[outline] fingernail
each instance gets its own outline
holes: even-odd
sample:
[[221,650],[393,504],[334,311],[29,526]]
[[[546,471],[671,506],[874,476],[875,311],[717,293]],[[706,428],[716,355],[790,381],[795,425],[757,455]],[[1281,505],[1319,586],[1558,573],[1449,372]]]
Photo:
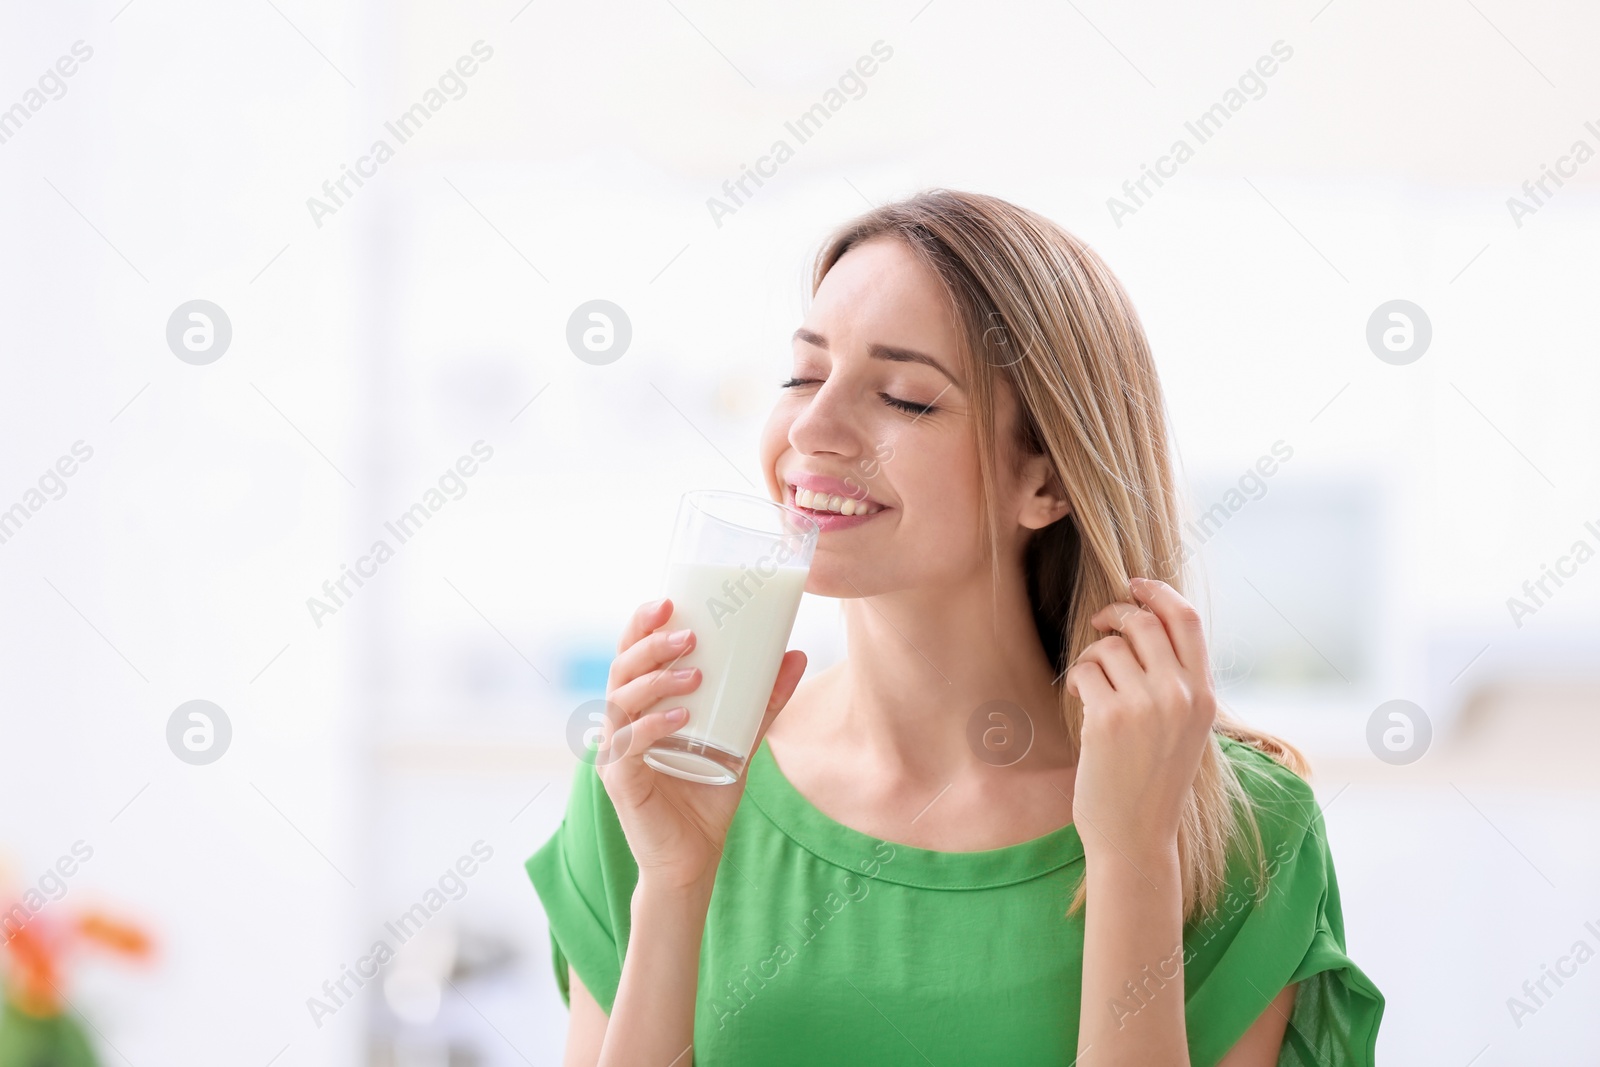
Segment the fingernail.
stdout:
[[686,643],[691,631],[688,629],[682,629],[671,633],[668,637],[669,644],[677,645],[681,645]]
[[668,723],[674,725],[680,724],[686,720],[688,716],[688,710],[683,707],[676,707],[666,712],[665,718]]
[[652,613],[661,609],[665,605],[667,598],[661,598],[651,604],[649,609]]
[[679,680],[686,680],[693,676],[694,668],[689,668],[685,669],[676,669],[672,671],[673,678]]

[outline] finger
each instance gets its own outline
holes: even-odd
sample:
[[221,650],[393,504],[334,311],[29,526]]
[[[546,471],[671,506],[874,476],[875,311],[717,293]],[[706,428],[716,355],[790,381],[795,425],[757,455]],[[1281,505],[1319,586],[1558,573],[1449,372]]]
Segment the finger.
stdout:
[[1137,605],[1119,601],[1108,605],[1092,616],[1092,622],[1098,629],[1118,631],[1132,648],[1145,672],[1178,671],[1181,665],[1164,625],[1156,614]]
[[1152,579],[1136,578],[1132,584],[1135,597],[1149,608],[1162,622],[1177,660],[1182,667],[1191,672],[1199,672],[1208,667],[1204,638],[1203,622],[1197,609],[1176,590],[1164,582]]
[[680,667],[667,670],[658,670],[645,673],[608,693],[607,702],[618,707],[624,722],[629,722],[661,706],[663,701],[694,690],[703,682],[703,673],[697,667]]
[[1115,693],[1099,662],[1092,660],[1080,660],[1069,669],[1065,677],[1068,691],[1078,698],[1086,705],[1103,701]]
[[1095,642],[1083,650],[1079,657],[1079,662],[1092,662],[1099,665],[1109,684],[1118,692],[1130,692],[1142,686],[1145,673],[1125,638],[1115,635]]
[[696,647],[696,636],[691,630],[683,629],[671,631],[659,629],[642,637],[615,657],[612,661],[608,675],[608,689],[614,690],[649,672],[693,664],[680,664],[679,661]]
[[633,757],[643,770],[643,755],[656,742],[682,728],[688,717],[687,709],[679,705],[653,711],[611,731],[603,738],[595,760],[597,766],[606,766]]
[[1090,620],[1096,629],[1103,631],[1120,629],[1120,623],[1125,615],[1142,610],[1139,604],[1128,601],[1114,601],[1104,606],[1092,615]]
[[635,644],[640,638],[662,626],[671,617],[672,607],[670,599],[664,598],[640,605],[630,616],[619,639],[617,650],[619,654]]

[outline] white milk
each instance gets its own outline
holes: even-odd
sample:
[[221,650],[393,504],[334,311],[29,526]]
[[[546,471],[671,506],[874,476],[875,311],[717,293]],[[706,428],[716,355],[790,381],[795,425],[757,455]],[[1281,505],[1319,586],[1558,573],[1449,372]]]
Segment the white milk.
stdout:
[[655,707],[688,707],[689,721],[674,735],[708,743],[742,760],[748,756],[763,719],[797,613],[808,572],[806,568],[764,564],[761,569],[776,572],[764,578],[751,566],[694,562],[674,564],[669,568],[666,593],[674,607],[664,631],[690,628],[696,637],[693,649],[676,661],[675,668],[697,667],[703,672],[699,685],[691,692],[669,696]]

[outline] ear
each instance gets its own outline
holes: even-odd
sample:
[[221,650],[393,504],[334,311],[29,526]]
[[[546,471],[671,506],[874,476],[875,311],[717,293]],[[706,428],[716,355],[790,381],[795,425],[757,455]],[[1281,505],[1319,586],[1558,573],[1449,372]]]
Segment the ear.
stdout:
[[1071,512],[1070,500],[1047,455],[1029,456],[1025,461],[1022,476],[1022,489],[1025,494],[1018,517],[1019,524],[1030,529],[1040,529],[1059,521]]

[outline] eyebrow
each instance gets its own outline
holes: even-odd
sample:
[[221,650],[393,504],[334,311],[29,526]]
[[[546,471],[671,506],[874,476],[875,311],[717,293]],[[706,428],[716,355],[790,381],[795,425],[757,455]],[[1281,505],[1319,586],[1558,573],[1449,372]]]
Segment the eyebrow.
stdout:
[[[921,363],[941,372],[957,389],[962,388],[960,383],[944,366],[931,356],[914,350],[893,346],[874,343],[868,345],[868,354],[870,358],[887,361]],[[795,331],[792,338],[827,351],[830,345],[824,336],[802,327]]]

